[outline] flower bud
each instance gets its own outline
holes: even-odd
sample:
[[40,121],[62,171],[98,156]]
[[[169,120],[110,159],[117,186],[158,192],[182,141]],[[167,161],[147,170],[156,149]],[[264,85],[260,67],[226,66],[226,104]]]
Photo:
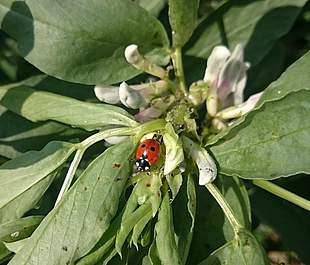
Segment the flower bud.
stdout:
[[145,98],[137,91],[128,86],[126,82],[122,82],[120,85],[119,90],[119,97],[122,104],[129,108],[136,109],[140,109],[138,108],[142,107],[146,106],[148,102],[146,102]]
[[132,64],[134,67],[145,72],[158,77],[161,79],[165,79],[167,76],[167,72],[161,67],[151,62],[142,55],[139,53],[138,46],[134,44],[127,46],[125,50],[125,57],[128,63]]
[[119,91],[118,87],[110,86],[106,86],[96,85],[94,89],[95,94],[96,96],[99,100],[109,104],[116,104],[120,102],[119,95]]

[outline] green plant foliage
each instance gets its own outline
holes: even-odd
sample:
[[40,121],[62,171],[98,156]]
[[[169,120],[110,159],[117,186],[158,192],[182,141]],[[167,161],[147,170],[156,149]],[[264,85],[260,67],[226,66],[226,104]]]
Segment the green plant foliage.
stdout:
[[[197,223],[195,227],[193,242],[191,247],[189,259],[193,264],[197,264],[213,251],[234,238],[234,234],[229,222],[220,208],[211,196],[206,194],[203,190],[199,190],[197,195],[198,199],[197,218]],[[220,175],[217,181],[218,186],[224,197],[229,203],[240,223],[247,229],[251,229],[251,209],[247,191],[244,185],[240,179],[228,177]]]
[[[102,128],[109,125],[130,126],[137,124],[127,112],[123,109],[105,104],[98,104],[79,101],[71,98],[42,91],[35,90],[29,87],[23,86],[17,86],[15,87],[2,87],[0,94],[0,100],[1,104],[10,110],[34,122],[52,120],[67,124],[75,127],[79,127],[88,130],[93,130]],[[17,97],[19,101],[15,101]],[[37,108],[33,108],[34,104]]]
[[[284,0],[280,1],[268,0],[259,1],[253,0],[247,1],[240,0],[236,1],[228,1],[215,12],[202,21],[195,32],[186,53],[193,56],[207,58],[214,46],[222,44],[231,48],[235,47],[239,42],[246,46],[245,51],[246,60],[250,62],[253,66],[259,63],[266,55],[276,41],[288,32],[302,8],[307,1],[305,0]],[[204,45],[207,41],[208,45]]]
[[[146,11],[130,1],[112,0],[86,2],[82,0],[74,1],[67,0],[57,4],[48,0],[38,2],[34,0],[23,1],[5,0],[0,3],[0,16],[1,28],[17,40],[19,52],[30,62],[47,74],[69,81],[87,84],[114,83],[134,77],[140,72],[127,64],[123,55],[125,47],[133,43],[138,45],[144,53],[153,51],[152,55],[158,55],[163,54],[162,58],[165,57],[165,52],[159,52],[163,48],[167,48],[168,42],[167,36],[160,23]],[[18,25],[23,25],[21,29]]]
[[[133,150],[133,143],[130,141],[110,148],[92,162],[65,196],[58,206],[45,218],[33,235],[30,242],[12,259],[11,264],[36,264],[38,259],[42,264],[61,264],[72,263],[87,253],[96,243],[104,232],[108,229],[111,220],[115,215],[118,203],[129,173],[129,159]],[[50,247],[46,248],[46,242],[48,243]],[[46,255],[51,258],[45,259]]]
[[290,94],[278,101],[266,103],[262,108],[251,113],[246,117],[245,122],[235,128],[239,133],[235,136],[232,135],[237,131],[233,131],[227,136],[226,141],[221,144],[213,146],[211,149],[220,165],[220,172],[224,174],[236,176],[249,179],[254,178],[272,179],[294,175],[301,172],[310,173],[310,162],[308,154],[310,138],[310,120],[303,118],[310,115],[309,91],[304,90]]
[[196,26],[198,13],[199,0],[194,0],[190,1],[184,0],[168,0],[169,8],[169,18],[172,30],[172,34],[173,42],[175,47],[182,47],[188,40],[191,36]]
[[229,264],[252,265],[267,265],[269,264],[261,247],[258,243],[253,235],[246,231],[241,231],[238,237],[229,242],[217,250],[212,253],[206,260],[200,263],[200,265],[214,265]]
[[45,148],[40,151],[30,151],[1,165],[0,170],[0,223],[11,221],[22,216],[29,210],[33,208],[51,183],[55,175],[55,170],[65,162],[76,148],[72,143],[56,142],[50,142]]
[[307,175],[310,171],[310,54],[309,21],[310,3],[305,0],[90,0],[0,0],[0,265],[265,265],[279,263],[308,264],[310,194]]

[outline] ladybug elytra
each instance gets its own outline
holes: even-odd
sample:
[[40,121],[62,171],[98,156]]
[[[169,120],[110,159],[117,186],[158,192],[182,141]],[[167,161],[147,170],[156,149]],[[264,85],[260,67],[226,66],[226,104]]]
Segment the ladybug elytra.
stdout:
[[153,165],[157,162],[160,155],[160,144],[158,140],[154,139],[147,139],[143,141],[142,141],[138,147],[136,153],[136,162],[137,170],[140,171],[145,171],[150,169],[151,165]]

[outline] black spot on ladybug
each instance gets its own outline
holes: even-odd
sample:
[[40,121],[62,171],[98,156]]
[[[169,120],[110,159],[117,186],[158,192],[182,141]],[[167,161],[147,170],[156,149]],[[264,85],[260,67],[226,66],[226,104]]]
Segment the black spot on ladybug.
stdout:
[[147,182],[146,187],[151,187],[151,185],[152,184],[148,183]]
[[155,152],[156,148],[155,150],[155,147],[151,146],[153,147],[150,147],[150,150],[153,152]]
[[142,149],[143,148],[147,146],[144,144],[141,145]]
[[121,166],[122,165],[118,163],[114,163],[113,166],[115,168],[120,168]]
[[68,251],[68,250],[67,246],[63,246],[62,249],[62,250],[67,251]]

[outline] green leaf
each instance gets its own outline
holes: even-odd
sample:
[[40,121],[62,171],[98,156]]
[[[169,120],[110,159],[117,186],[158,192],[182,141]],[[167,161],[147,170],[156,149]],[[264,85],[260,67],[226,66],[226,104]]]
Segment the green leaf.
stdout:
[[[255,106],[254,110],[260,109],[266,102],[275,101],[283,98],[290,93],[302,90],[310,90],[310,77],[308,73],[308,69],[310,68],[310,51],[302,57],[289,67],[276,81],[272,83],[267,87],[259,101]],[[238,131],[238,126],[243,123],[246,117],[246,115],[235,121],[231,126],[230,126],[221,132],[213,138],[209,140],[208,145],[212,145],[216,143],[222,139],[225,141],[225,137],[229,138],[229,135],[234,135],[235,126]]]
[[173,171],[184,159],[183,149],[182,146],[182,142],[174,131],[173,126],[169,123],[166,124],[165,131],[163,134],[163,141],[165,145],[166,151],[164,170],[164,174],[167,175]]
[[45,146],[41,151],[30,151],[15,158],[1,165],[0,170],[0,223],[6,222],[21,217],[24,213],[33,208],[52,182],[55,175],[53,172],[64,163],[75,150],[76,148],[73,144],[62,142],[54,141]]
[[245,230],[243,230],[238,234],[238,238],[234,239],[215,251],[205,260],[198,265],[220,265],[229,264],[234,265],[232,264],[245,265],[268,265],[269,263],[264,252],[262,248],[251,233]]
[[169,186],[170,190],[172,194],[172,199],[174,200],[178,193],[182,185],[183,180],[182,175],[179,169],[175,169],[173,172],[165,176],[166,179]]
[[245,46],[245,59],[253,66],[260,62],[267,54],[276,41],[286,34],[290,29],[301,10],[303,6],[307,1],[305,0],[286,0],[278,1],[270,0],[254,1],[256,0],[246,1],[241,0],[237,1],[229,1],[216,11],[205,19],[198,27],[194,34],[187,51],[186,54],[198,57],[207,58],[214,46],[222,44],[232,49],[240,42]]
[[30,217],[26,217],[14,220],[0,225],[0,237],[1,241],[10,242],[12,242],[20,240],[25,238],[31,235],[31,233],[35,230],[42,220],[44,216],[28,216]]
[[164,7],[166,4],[166,0],[151,0],[153,1],[145,0],[131,0],[135,2],[136,2],[142,7],[152,14],[152,15],[157,16],[158,16],[160,12]]
[[11,252],[16,253],[20,251],[27,243],[29,239],[30,238],[24,238],[26,239],[22,239],[18,241],[7,243],[4,242],[5,247]]
[[139,207],[126,218],[122,219],[122,222],[119,230],[117,233],[115,245],[116,252],[117,251],[121,256],[122,248],[129,234],[137,223],[145,216],[153,214],[152,213],[151,203],[147,202],[145,203]]
[[[194,230],[194,235],[189,255],[189,259],[195,264],[197,264],[206,257],[213,251],[234,238],[234,234],[231,225],[220,207],[210,194],[206,193],[204,189],[199,189],[197,193],[197,211],[196,222]],[[231,207],[238,221],[247,229],[251,229],[251,210],[248,195],[246,188],[240,179],[236,178],[219,175],[216,180],[217,185],[224,197]]]
[[176,237],[176,241],[178,248],[179,253],[182,263],[180,264],[186,264],[187,259],[193,235],[196,212],[196,193],[194,180],[192,174],[185,174],[185,180],[180,191],[178,195],[173,203],[173,213],[174,225]]
[[168,191],[166,192],[159,210],[158,220],[155,226],[156,240],[156,245],[158,253],[158,256],[160,260],[162,265],[169,265],[173,264],[175,265],[182,264],[181,259],[178,252],[178,248],[176,243],[173,223],[173,219],[171,206],[169,200],[170,200]]
[[4,223],[0,225],[0,260],[1,260],[9,255],[10,255],[12,250],[8,247],[6,242],[10,242],[11,245],[15,242],[19,242],[25,238],[26,238],[31,235],[31,234],[37,227],[44,217],[40,216],[31,216],[29,217],[21,218],[10,222]]
[[131,44],[137,44],[142,53],[151,53],[161,58],[166,57],[166,52],[168,45],[168,39],[163,27],[158,20],[136,4],[130,1],[116,0],[96,0],[89,2],[82,0],[73,1],[65,0],[58,4],[47,0],[40,1],[32,0],[23,1],[5,0],[0,3],[0,16],[1,28],[18,42],[18,50],[23,57],[42,71],[52,76],[69,81],[86,84],[97,84],[101,83],[108,84],[119,82],[133,77],[140,72],[127,63],[124,56],[124,49]]
[[130,171],[130,158],[134,149],[135,144],[130,141],[126,142],[109,148],[91,163],[65,195],[60,203],[49,214],[42,222],[31,238],[29,242],[11,261],[11,265],[32,265],[36,264],[45,265],[72,264],[91,250],[95,245],[110,225],[111,220],[115,215],[117,211],[119,199],[122,193]]
[[78,139],[83,138],[88,134],[83,130],[70,127],[56,122],[34,123],[25,119],[22,117],[8,110],[0,105],[0,155],[4,156],[11,159],[16,157],[29,150],[41,150],[46,144],[48,142],[56,140],[61,141],[70,141],[73,139]]
[[11,86],[5,86],[0,88],[0,104],[12,111],[34,122],[52,120],[67,124],[75,127],[79,127],[88,130],[92,130],[99,129],[107,125],[128,126],[138,125],[129,114],[124,110],[120,108],[106,104],[98,104],[79,101],[71,98],[42,91],[39,91],[29,87],[23,86],[9,87]]
[[200,0],[190,0],[192,1],[184,0],[168,0],[169,8],[169,20],[171,25],[172,31],[173,45],[176,47],[182,47],[188,40],[191,36],[197,24],[197,19],[199,3]]
[[252,112],[247,115],[244,122],[233,130],[225,137],[225,141],[212,147],[211,150],[220,166],[220,172],[227,175],[237,176],[248,179],[253,179],[257,178],[270,179],[294,175],[300,172],[310,173],[310,160],[309,153],[310,131],[310,120],[307,118],[310,114],[310,91],[305,90],[289,94],[281,100],[266,103],[261,109]]
[[[152,218],[152,210],[150,209],[135,225],[132,231],[132,236],[131,240],[132,242],[136,247],[138,250],[138,246],[139,238],[142,234],[143,231],[146,227],[149,222]],[[141,245],[143,245],[142,243],[141,241]]]

